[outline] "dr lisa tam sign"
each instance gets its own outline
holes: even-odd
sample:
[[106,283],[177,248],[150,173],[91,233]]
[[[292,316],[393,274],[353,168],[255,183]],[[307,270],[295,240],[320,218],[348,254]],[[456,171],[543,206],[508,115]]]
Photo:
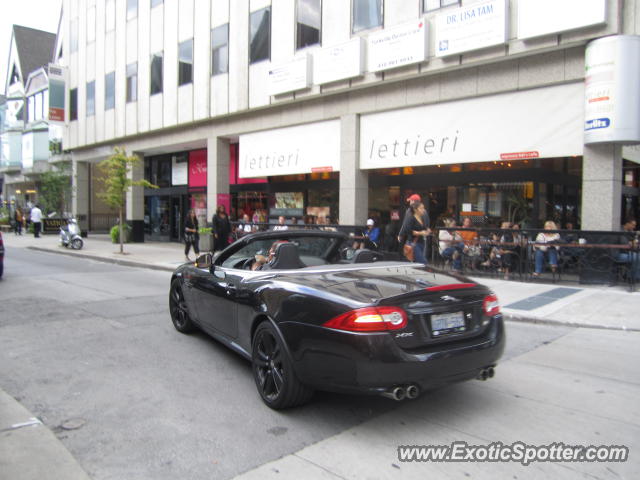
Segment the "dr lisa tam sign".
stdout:
[[340,163],[340,120],[321,122],[241,135],[239,150],[240,154],[239,169],[239,178],[245,178],[310,173],[317,171],[339,171]]
[[476,3],[469,6],[448,11],[435,17],[435,38],[436,56],[441,57],[484,48],[505,43],[507,36],[507,9],[505,0],[494,0],[486,2]]

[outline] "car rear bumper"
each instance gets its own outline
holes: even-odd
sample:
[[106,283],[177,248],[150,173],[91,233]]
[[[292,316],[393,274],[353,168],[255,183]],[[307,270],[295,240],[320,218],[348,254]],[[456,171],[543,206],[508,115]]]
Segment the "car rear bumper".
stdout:
[[281,330],[289,347],[296,373],[302,382],[316,389],[350,393],[380,394],[396,386],[418,385],[421,390],[436,388],[440,386],[477,377],[482,370],[490,366],[494,366],[503,353],[505,342],[504,324],[501,315],[496,315],[484,331],[475,337],[447,342],[411,350],[401,349],[396,343],[391,333],[367,334],[342,332],[321,327],[289,322],[281,325]]

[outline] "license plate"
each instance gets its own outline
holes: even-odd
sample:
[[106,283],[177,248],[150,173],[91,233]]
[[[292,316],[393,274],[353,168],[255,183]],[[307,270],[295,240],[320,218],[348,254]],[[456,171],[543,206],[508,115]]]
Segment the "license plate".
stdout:
[[465,330],[465,325],[464,312],[451,312],[453,313],[436,314],[431,316],[431,328],[434,336],[442,335],[447,333],[460,332]]

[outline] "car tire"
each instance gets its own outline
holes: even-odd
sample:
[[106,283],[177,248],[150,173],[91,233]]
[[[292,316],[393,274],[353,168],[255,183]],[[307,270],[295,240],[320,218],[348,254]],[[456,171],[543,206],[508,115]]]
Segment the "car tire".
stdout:
[[296,376],[291,361],[278,332],[270,322],[266,321],[257,326],[252,343],[252,369],[257,389],[264,403],[272,409],[283,409],[301,405],[307,403],[313,395],[313,390],[301,383]]
[[181,283],[179,279],[174,279],[171,283],[169,298],[169,308],[172,322],[176,330],[182,333],[187,334],[193,332],[196,327],[190,318],[182,289]]

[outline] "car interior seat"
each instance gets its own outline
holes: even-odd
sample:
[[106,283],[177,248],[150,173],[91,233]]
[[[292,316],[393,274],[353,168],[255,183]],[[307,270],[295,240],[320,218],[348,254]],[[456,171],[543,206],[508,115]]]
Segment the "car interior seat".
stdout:
[[355,252],[352,261],[354,263],[370,263],[374,262],[379,261],[383,258],[382,254],[366,249],[360,249]]
[[294,243],[288,242],[278,245],[275,254],[274,259],[268,264],[270,269],[297,269],[307,267],[300,259],[297,246]]

